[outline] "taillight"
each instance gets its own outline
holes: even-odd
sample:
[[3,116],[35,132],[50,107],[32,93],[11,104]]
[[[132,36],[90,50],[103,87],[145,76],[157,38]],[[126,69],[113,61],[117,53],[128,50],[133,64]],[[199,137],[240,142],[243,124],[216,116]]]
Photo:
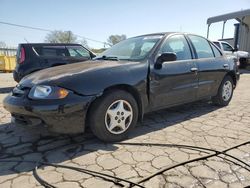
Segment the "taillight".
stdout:
[[21,51],[20,56],[19,64],[22,64],[25,60],[25,51],[23,47],[21,47]]

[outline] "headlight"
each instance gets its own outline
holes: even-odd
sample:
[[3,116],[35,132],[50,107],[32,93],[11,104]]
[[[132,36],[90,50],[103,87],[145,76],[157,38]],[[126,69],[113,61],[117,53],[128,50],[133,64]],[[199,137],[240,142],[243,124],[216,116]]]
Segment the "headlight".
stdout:
[[66,97],[69,93],[69,91],[63,88],[51,86],[41,85],[37,85],[39,86],[34,86],[30,91],[28,97],[32,99],[61,99]]

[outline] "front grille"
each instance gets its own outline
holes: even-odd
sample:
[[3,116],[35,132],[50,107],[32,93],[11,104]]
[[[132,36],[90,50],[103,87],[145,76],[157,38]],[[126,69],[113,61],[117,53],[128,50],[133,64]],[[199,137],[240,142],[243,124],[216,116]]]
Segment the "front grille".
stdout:
[[13,96],[18,97],[27,96],[30,90],[30,88],[28,87],[24,87],[20,85],[18,85],[13,89],[12,94]]

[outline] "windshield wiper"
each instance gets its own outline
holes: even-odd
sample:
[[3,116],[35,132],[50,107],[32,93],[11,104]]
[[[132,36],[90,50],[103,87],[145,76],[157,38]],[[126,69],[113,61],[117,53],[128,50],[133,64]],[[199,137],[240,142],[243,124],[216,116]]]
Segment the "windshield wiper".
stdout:
[[118,61],[119,60],[118,57],[114,56],[108,56],[102,55],[104,56],[93,58],[96,60],[113,60]]

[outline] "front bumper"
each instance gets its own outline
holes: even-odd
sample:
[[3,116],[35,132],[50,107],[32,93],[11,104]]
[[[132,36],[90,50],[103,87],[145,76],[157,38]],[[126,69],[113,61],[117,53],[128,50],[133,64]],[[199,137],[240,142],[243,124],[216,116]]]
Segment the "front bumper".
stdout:
[[84,132],[85,126],[85,121],[87,110],[90,104],[95,98],[95,96],[82,96],[72,93],[64,99],[50,100],[30,100],[25,96],[19,97],[15,96],[11,93],[4,99],[3,104],[4,108],[12,114],[12,120],[16,123],[29,126],[41,125],[45,125],[50,131],[60,133],[79,133]]

